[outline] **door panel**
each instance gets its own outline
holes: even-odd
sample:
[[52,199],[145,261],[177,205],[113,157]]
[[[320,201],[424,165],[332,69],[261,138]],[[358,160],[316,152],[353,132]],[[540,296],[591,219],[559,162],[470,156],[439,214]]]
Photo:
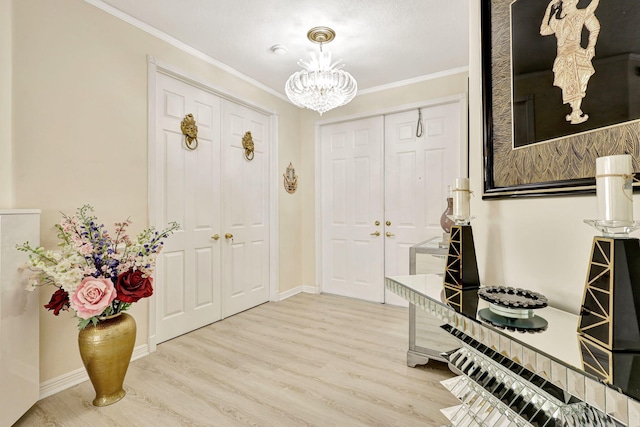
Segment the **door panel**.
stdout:
[[[434,236],[443,235],[439,220],[446,207],[447,188],[461,173],[460,168],[461,144],[463,140],[459,101],[430,107],[422,109],[423,125],[424,132],[420,137],[416,136],[417,111],[411,111],[385,116],[385,221],[391,222],[385,229],[391,236],[385,236],[385,276],[409,275],[409,248],[413,245]],[[386,292],[385,301],[392,304],[407,305],[405,300],[390,292]]]
[[196,308],[201,308],[214,302],[213,293],[210,285],[213,281],[212,272],[214,269],[215,260],[213,256],[213,252],[210,247],[197,249],[195,252],[196,274]]
[[[226,317],[268,301],[269,297],[269,181],[268,175],[270,136],[269,118],[263,114],[227,100],[223,100],[223,126],[222,130],[224,162],[222,166],[224,177],[223,185],[224,213],[223,235],[228,233],[234,236],[222,242],[225,246],[222,256],[223,272],[222,298],[223,302],[223,316]],[[251,132],[255,150],[253,160],[245,160],[242,139],[247,131]]]
[[[156,134],[158,138],[156,176],[161,185],[155,210],[161,213],[159,222],[165,224],[171,221],[177,221],[181,227],[166,243],[159,257],[155,283],[157,343],[161,342],[211,323],[221,318],[220,299],[220,243],[213,240],[212,235],[220,232],[220,166],[220,98],[158,72],[156,96]],[[198,147],[193,151],[186,149],[180,125],[185,115],[190,113],[194,115],[198,128]]]
[[[185,261],[185,255],[184,251],[175,250],[170,252],[164,251],[162,265],[164,274],[158,276],[163,278],[165,283],[169,283],[172,285],[161,288],[158,288],[159,299],[165,303],[160,307],[164,320],[178,315],[185,314],[185,304],[184,297],[186,292],[184,279],[185,277],[184,267]],[[155,285],[158,287],[158,280]]]
[[[321,130],[322,157],[321,164],[323,224],[323,279],[322,288],[324,292],[382,302],[384,284],[382,227],[374,225],[376,221],[382,221],[383,208],[382,199],[382,151],[383,121],[381,116],[347,123],[323,126]],[[376,231],[380,232],[380,236],[371,236]]]
[[[446,149],[435,149],[424,152],[426,169],[431,172],[429,175],[430,179],[425,188],[425,199],[434,202],[425,204],[424,216],[425,214],[424,222],[428,228],[432,229],[436,234],[442,232],[440,224],[440,218],[446,207],[446,202],[447,193],[442,191],[452,185],[457,175],[452,179],[445,169],[448,160]],[[441,198],[445,201],[438,203]]]

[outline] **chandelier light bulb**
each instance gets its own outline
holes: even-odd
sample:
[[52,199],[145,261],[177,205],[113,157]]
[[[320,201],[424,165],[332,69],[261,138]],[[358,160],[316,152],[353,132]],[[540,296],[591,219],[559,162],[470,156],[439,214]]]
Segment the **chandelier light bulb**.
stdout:
[[310,61],[299,60],[298,65],[304,68],[290,76],[285,85],[285,92],[289,99],[297,106],[314,110],[321,114],[325,112],[348,103],[354,98],[357,92],[357,81],[347,72],[342,70],[341,60],[331,63],[331,53],[322,51],[322,44],[332,40],[335,33],[329,29],[333,35],[329,38],[322,34],[315,39],[311,36],[319,33],[313,29],[307,34],[311,41],[320,42],[320,52],[317,56],[310,52]]

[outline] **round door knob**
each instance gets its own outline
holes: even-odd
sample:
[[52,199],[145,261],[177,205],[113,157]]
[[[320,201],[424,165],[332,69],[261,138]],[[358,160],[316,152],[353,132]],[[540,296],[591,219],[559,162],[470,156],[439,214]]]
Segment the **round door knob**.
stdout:
[[233,237],[234,236],[230,233],[226,233],[225,236],[226,239],[232,239]]
[[380,236],[380,232],[378,231],[375,232],[370,234],[372,236]]
[[395,234],[388,232],[385,233],[387,237],[391,237],[395,236]]
[[220,235],[218,234],[214,234],[212,237],[212,239],[217,241],[220,237]]

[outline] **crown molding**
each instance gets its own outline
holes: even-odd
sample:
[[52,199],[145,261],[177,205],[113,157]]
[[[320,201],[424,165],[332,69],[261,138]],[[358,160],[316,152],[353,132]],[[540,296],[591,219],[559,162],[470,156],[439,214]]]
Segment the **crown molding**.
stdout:
[[404,80],[360,90],[358,91],[358,95],[364,95],[401,87],[411,85],[417,83],[449,76],[462,73],[469,73],[469,66],[463,66],[442,71],[409,79]]
[[173,46],[183,51],[240,79],[276,97],[285,101],[290,102],[286,96],[229,66],[182,42],[158,29],[143,22],[107,4],[101,0],[83,0],[87,3],[155,37],[160,39]]

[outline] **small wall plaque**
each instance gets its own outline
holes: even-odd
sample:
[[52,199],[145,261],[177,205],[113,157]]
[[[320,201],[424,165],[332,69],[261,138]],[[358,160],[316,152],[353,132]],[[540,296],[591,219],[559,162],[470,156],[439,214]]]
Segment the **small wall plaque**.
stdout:
[[286,169],[284,176],[284,187],[287,192],[291,194],[295,193],[297,186],[298,177],[295,173],[295,170],[290,161],[289,165]]

